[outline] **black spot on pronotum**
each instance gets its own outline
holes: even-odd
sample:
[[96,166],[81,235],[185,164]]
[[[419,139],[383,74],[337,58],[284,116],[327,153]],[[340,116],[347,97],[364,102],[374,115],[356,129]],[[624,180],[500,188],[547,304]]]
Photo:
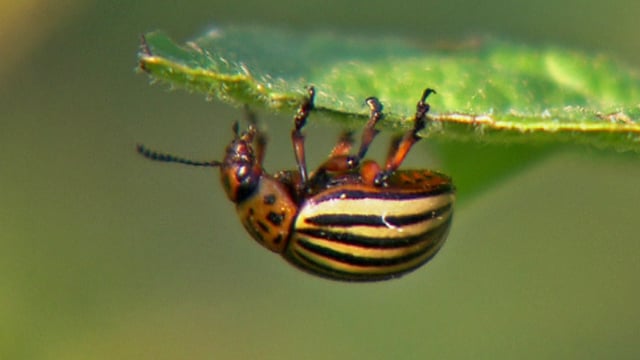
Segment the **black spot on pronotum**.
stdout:
[[267,216],[267,220],[271,223],[276,226],[280,226],[282,223],[284,219],[284,214],[277,214],[274,212],[269,212]]
[[[264,238],[260,232],[251,225],[247,226],[246,227],[247,231],[249,232],[251,236],[259,242],[261,243],[265,243]],[[244,224],[251,224],[252,220],[251,217],[246,217],[244,222],[246,223]]]
[[273,243],[277,245],[281,243],[283,238],[284,237],[280,234],[273,239]]
[[256,223],[260,228],[263,232],[269,232],[269,228],[266,224],[261,221],[257,220]]
[[272,205],[274,204],[276,200],[276,196],[273,194],[268,194],[263,197],[264,204],[268,205]]

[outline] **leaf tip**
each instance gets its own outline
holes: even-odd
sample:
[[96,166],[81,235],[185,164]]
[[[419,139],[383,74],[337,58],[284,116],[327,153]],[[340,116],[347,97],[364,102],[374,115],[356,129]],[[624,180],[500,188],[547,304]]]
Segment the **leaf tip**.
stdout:
[[149,45],[145,34],[140,34],[140,44],[138,69],[146,73],[150,73],[149,69],[146,66],[146,59],[153,56],[151,49]]

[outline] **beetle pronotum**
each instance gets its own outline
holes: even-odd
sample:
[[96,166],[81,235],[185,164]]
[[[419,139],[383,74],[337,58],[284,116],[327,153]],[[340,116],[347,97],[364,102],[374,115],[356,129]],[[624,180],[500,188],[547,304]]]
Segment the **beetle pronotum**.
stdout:
[[431,170],[398,170],[410,149],[420,138],[417,133],[424,128],[429,105],[425,100],[434,90],[426,89],[417,105],[413,128],[393,141],[384,168],[371,160],[363,160],[369,146],[378,132],[374,127],[382,117],[382,105],[374,96],[365,100],[371,112],[363,131],[360,147],[356,155],[349,155],[354,143],[350,132],[343,134],[325,162],[310,175],[306,168],[303,128],[314,105],[315,90],[310,86],[307,98],[301,105],[294,119],[295,125],[291,135],[298,169],[268,174],[262,167],[267,138],[251,123],[247,131],[239,133],[237,122],[233,125],[234,138],[228,147],[223,161],[199,162],[153,151],[141,145],[137,147],[138,152],[149,159],[198,166],[219,167],[222,184],[229,199],[236,204],[238,214],[244,226],[254,239],[270,250],[280,254],[289,262],[298,268],[318,276],[337,280],[354,281],[375,281],[398,277],[423,265],[436,254],[446,239],[451,224],[455,194],[450,177]]

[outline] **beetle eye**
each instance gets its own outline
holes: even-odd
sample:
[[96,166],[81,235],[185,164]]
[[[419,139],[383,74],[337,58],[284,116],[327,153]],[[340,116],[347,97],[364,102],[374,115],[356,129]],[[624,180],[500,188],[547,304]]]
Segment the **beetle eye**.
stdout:
[[240,166],[236,171],[236,177],[238,181],[242,181],[243,180],[248,176],[249,172],[249,167],[247,166]]

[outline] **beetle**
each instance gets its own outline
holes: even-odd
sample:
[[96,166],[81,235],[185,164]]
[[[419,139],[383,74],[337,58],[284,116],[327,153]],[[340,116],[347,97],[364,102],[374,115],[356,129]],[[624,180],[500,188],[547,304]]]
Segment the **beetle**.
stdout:
[[423,265],[437,253],[447,237],[452,219],[455,190],[450,177],[432,170],[398,170],[410,149],[420,138],[417,133],[425,127],[427,111],[431,108],[425,99],[436,91],[427,88],[418,102],[412,128],[401,137],[394,137],[384,167],[372,160],[363,160],[372,141],[378,133],[374,126],[383,117],[381,101],[374,97],[366,98],[370,116],[363,130],[360,147],[356,155],[350,155],[353,144],[352,132],[344,132],[327,159],[316,171],[308,174],[305,157],[305,138],[302,130],[314,105],[315,89],[309,86],[308,94],[296,113],[291,134],[297,169],[280,171],[274,174],[267,173],[262,166],[267,142],[265,134],[258,130],[253,120],[247,130],[240,133],[237,121],[233,126],[234,138],[226,148],[226,153],[222,161],[195,161],[151,150],[142,145],[137,145],[137,151],[148,159],[196,166],[219,167],[222,184],[229,200],[236,204],[237,213],[244,227],[258,243],[278,254],[296,267],[309,273],[330,279],[348,281],[377,281],[398,277]]

